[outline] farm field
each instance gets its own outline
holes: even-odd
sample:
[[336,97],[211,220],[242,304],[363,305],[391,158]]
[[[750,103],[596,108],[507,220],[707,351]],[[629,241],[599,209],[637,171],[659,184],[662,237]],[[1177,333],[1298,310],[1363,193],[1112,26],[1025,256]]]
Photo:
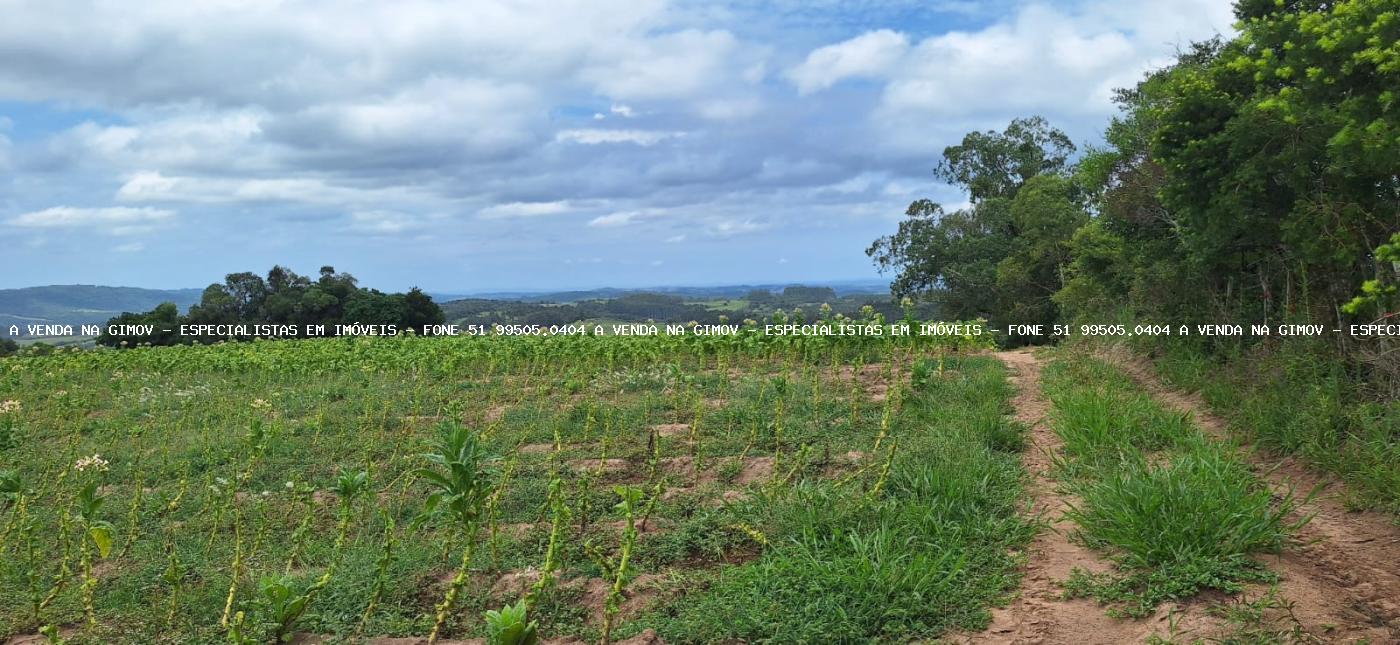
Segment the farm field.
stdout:
[[523,600],[546,639],[618,640],[651,633],[673,642],[788,640],[902,641],[984,626],[988,606],[1016,586],[1016,549],[1030,539],[1034,525],[1018,514],[1020,428],[1008,418],[1010,390],[1001,363],[958,338],[932,346],[882,340],[740,338],[366,338],[84,352],[6,360],[0,380],[0,400],[15,401],[4,416],[6,489],[0,547],[0,635],[86,642],[266,642],[288,637],[345,641],[437,636],[440,643],[487,636],[483,612]]
[[1318,480],[1303,469],[1267,468],[1188,397],[1165,388],[1133,357],[1074,348],[994,353],[977,338],[767,337],[754,333],[728,337],[351,338],[106,351],[67,351],[0,362],[3,500],[0,504],[0,636],[16,643],[43,642],[505,642],[484,613],[517,606],[545,642],[1152,642],[1387,642],[1400,630],[1400,574],[1394,565],[1400,532],[1380,514],[1347,514],[1330,495],[1308,495]]

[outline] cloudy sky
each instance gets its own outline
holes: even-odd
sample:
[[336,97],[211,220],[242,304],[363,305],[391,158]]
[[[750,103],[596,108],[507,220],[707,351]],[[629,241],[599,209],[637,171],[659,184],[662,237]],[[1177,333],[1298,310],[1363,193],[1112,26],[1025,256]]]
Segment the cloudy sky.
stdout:
[[264,270],[278,262],[308,274],[329,263],[378,288],[460,292],[503,289],[806,281],[876,277],[863,251],[872,239],[893,230],[909,201],[922,196],[957,205],[965,197],[930,178],[939,153],[968,130],[1001,128],[1013,117],[1041,113],[1080,143],[1094,143],[1112,109],[1109,97],[1188,43],[1231,30],[1230,6],[1222,0],[1023,2],[1011,0],[675,0],[397,0],[393,2],[241,0],[44,1],[0,0],[0,247],[0,287],[77,283],[162,287],[202,286],[236,270]]

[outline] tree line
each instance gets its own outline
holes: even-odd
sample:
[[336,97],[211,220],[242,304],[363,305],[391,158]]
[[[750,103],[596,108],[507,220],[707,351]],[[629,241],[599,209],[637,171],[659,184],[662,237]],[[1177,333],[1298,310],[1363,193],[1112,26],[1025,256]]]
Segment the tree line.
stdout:
[[[315,280],[279,265],[273,267],[265,277],[249,272],[227,274],[224,282],[211,284],[203,291],[200,301],[182,316],[174,303],[163,303],[149,312],[124,313],[109,320],[96,340],[98,344],[116,347],[142,344],[167,345],[186,343],[210,343],[229,339],[224,336],[180,336],[179,325],[224,325],[242,323],[259,323],[303,326],[324,324],[328,335],[334,335],[336,325],[395,325],[401,330],[442,323],[445,319],[441,308],[426,294],[416,287],[405,293],[387,293],[361,287],[351,274],[336,271],[333,266],[322,266]],[[148,335],[116,335],[105,333],[110,326],[130,328],[145,324],[154,325],[154,331]]]
[[1394,0],[1314,1],[1242,0],[1235,5],[1238,36],[1194,44],[1180,53],[1172,64],[1115,93],[1119,112],[1106,127],[1104,144],[1078,153],[1069,138],[1039,117],[1016,119],[1002,132],[974,132],[945,150],[934,176],[967,191],[971,206],[950,211],[929,200],[914,201],[895,233],[877,240],[866,250],[880,269],[894,273],[893,293],[934,300],[950,318],[984,317],[996,323],[1121,322],[1140,320],[1186,324],[1221,322],[1322,322],[1334,324],[1396,316],[1400,255],[1400,15]]

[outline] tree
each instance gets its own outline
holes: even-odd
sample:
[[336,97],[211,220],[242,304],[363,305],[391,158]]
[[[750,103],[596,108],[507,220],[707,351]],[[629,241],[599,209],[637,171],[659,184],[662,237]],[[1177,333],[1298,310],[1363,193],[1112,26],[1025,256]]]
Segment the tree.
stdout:
[[403,298],[403,305],[404,309],[401,323],[403,327],[421,331],[422,326],[440,324],[445,321],[445,317],[440,307],[431,298],[417,287],[413,287]]
[[265,281],[259,276],[250,272],[227,274],[225,281],[226,288],[236,307],[239,320],[248,321],[260,320],[262,316],[262,309],[264,301],[268,294],[268,287]]
[[404,296],[400,294],[386,294],[377,290],[371,289],[358,291],[350,297],[345,308],[344,324],[380,325],[399,325],[404,317]]
[[768,305],[773,303],[775,299],[771,291],[764,289],[753,289],[748,292],[744,299],[752,305]]
[[1051,127],[1043,117],[1014,119],[1002,133],[992,131],[967,133],[959,145],[945,148],[942,160],[934,171],[936,177],[950,184],[965,188],[974,203],[997,197],[1010,198],[1029,179],[1038,175],[1062,172],[1075,147],[1064,133]]
[[1038,175],[1027,180],[1017,192],[1010,205],[1011,220],[1017,235],[1011,239],[1011,250],[997,265],[995,290],[998,301],[998,313],[1006,322],[1052,325],[1058,318],[1058,308],[1052,297],[1065,285],[1065,271],[1071,260],[1071,239],[1088,218],[1078,198],[1078,191],[1072,180],[1058,175]]
[[[115,347],[132,347],[142,344],[148,344],[156,346],[172,345],[185,342],[178,334],[180,321],[178,306],[170,301],[159,305],[150,312],[140,313],[125,312],[110,320],[95,340],[97,344]],[[153,331],[147,335],[130,334],[114,335],[107,333],[108,327],[113,326],[133,326],[150,325]]]
[[394,325],[404,329],[442,323],[445,317],[439,306],[416,287],[407,294],[388,294],[358,287],[356,279],[348,273],[337,273],[332,266],[322,266],[315,281],[278,264],[268,271],[266,278],[250,272],[228,273],[223,284],[210,284],[202,293],[200,302],[192,307],[185,317],[171,303],[145,313],[126,313],[110,320],[108,324],[131,325],[154,324],[156,331],[151,335],[99,336],[98,343],[114,346],[133,346],[139,344],[210,343],[226,339],[224,335],[182,337],[177,334],[179,324],[226,325],[241,323],[272,323],[298,326],[323,325],[333,334],[335,326],[344,323],[360,323],[374,325]]
[[866,251],[881,270],[897,273],[890,287],[895,297],[921,297],[938,302],[942,314],[957,318],[985,317],[997,323],[1051,323],[1059,316],[1052,295],[1063,286],[1063,268],[1070,260],[1068,241],[1085,218],[1080,190],[1067,174],[1067,158],[1074,149],[1067,136],[1038,117],[1014,120],[1003,132],[976,132],[968,134],[959,145],[946,148],[934,175],[967,190],[973,203],[967,208],[948,213],[938,204],[926,199],[911,203],[895,234],[876,240]]

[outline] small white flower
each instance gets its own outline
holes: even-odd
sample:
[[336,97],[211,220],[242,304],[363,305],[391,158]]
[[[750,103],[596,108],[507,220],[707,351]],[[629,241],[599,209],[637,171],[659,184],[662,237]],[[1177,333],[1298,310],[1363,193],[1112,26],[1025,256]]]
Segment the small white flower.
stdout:
[[75,462],[74,466],[79,472],[84,472],[90,469],[99,472],[107,471],[109,467],[109,462],[101,457],[101,455],[96,453],[89,457],[84,457]]
[[12,413],[17,412],[23,407],[19,400],[7,400],[0,403],[0,413]]

